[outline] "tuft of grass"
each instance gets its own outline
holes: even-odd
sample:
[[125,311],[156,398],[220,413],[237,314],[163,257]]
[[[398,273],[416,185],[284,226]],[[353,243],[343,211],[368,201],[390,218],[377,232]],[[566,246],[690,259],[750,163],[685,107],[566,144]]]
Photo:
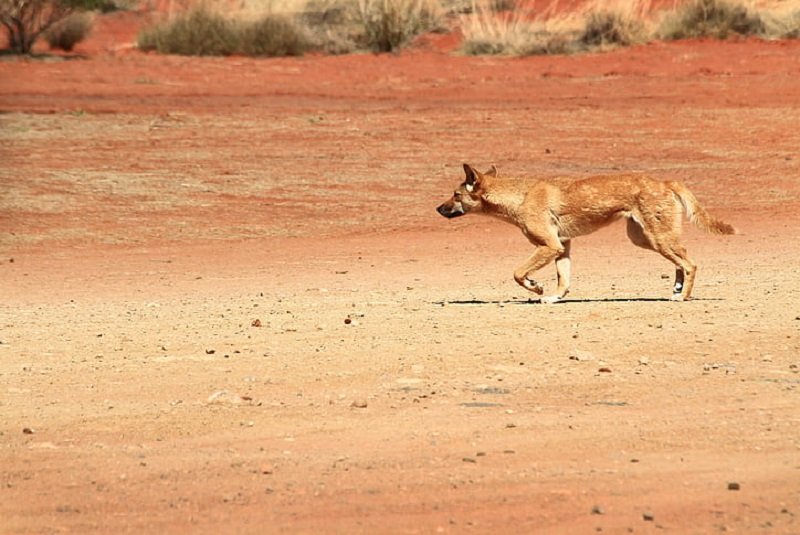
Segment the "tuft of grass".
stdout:
[[364,41],[357,15],[357,3],[353,0],[308,0],[304,9],[300,14],[300,19],[305,27],[309,29],[314,43],[314,47],[327,53],[335,55],[351,53],[358,49],[358,41]]
[[568,53],[574,51],[574,31],[570,26],[570,21],[563,19],[549,19],[545,21],[537,21],[529,12],[519,9],[510,12],[497,13],[494,2],[475,5],[469,14],[462,16],[462,30],[464,37],[461,49],[463,53],[470,55],[509,55],[518,56]]
[[711,37],[721,39],[725,39],[734,34],[743,35],[764,35],[766,27],[759,13],[750,11],[745,5],[729,3],[725,0],[695,0],[678,8],[674,13],[666,16],[658,32],[661,37],[672,40],[678,39],[702,37]]
[[143,30],[138,37],[138,47],[143,50],[153,50],[160,53],[193,56],[224,56],[234,54],[240,47],[240,32],[237,23],[201,7],[180,15],[171,21]]
[[437,28],[440,22],[441,8],[436,0],[358,0],[357,20],[363,31],[363,39],[367,47],[379,52],[389,52],[397,50],[418,34]]
[[775,10],[765,14],[764,21],[766,28],[765,32],[768,37],[782,39],[800,39],[800,10],[795,10],[783,11]]
[[77,44],[85,39],[91,31],[93,24],[93,19],[90,13],[82,12],[74,13],[63,19],[47,30],[44,36],[51,49],[59,49],[68,52],[72,51]]
[[586,19],[586,23],[577,41],[586,47],[604,47],[609,45],[626,46],[645,40],[645,29],[642,21],[624,15],[620,13],[608,11],[591,12]]
[[286,15],[274,14],[268,14],[252,22],[244,24],[241,33],[239,51],[245,55],[254,56],[300,56],[311,47],[310,37],[306,33],[292,18]]
[[139,49],[156,51],[160,53],[194,56],[225,56],[235,54],[242,54],[252,56],[294,56],[301,55],[312,47],[311,39],[304,28],[299,25],[291,16],[280,14],[268,14],[251,21],[240,21],[227,18],[203,8],[197,8],[168,22],[143,30],[138,37]]

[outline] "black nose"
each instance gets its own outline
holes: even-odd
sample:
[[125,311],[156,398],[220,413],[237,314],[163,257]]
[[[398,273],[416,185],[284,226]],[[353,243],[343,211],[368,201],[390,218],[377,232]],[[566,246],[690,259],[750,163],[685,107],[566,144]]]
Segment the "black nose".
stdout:
[[436,210],[439,214],[446,217],[449,215],[444,205],[439,205]]

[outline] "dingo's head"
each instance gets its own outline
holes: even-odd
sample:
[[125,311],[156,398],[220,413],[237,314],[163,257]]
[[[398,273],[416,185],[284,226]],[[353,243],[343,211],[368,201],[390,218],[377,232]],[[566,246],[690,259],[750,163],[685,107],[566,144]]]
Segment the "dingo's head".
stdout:
[[452,218],[460,216],[472,211],[481,211],[483,202],[482,197],[486,185],[485,180],[485,176],[497,176],[497,168],[493,165],[486,173],[481,173],[466,163],[463,165],[466,176],[464,182],[455,190],[453,195],[449,200],[437,207],[437,212],[443,216],[448,218]]

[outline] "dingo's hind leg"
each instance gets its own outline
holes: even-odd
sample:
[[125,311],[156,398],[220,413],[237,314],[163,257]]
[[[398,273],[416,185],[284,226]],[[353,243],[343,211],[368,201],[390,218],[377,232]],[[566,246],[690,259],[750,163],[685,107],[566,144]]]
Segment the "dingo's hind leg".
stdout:
[[[658,252],[676,266],[672,300],[677,301],[682,301],[690,299],[696,273],[696,265],[688,256],[686,250],[680,243],[678,238],[680,231],[680,221],[676,219],[675,214],[667,214],[673,216],[656,218],[651,225],[646,226],[641,224],[638,220],[632,217],[627,220],[627,234],[631,241],[637,246]],[[670,218],[675,223],[671,224]]]

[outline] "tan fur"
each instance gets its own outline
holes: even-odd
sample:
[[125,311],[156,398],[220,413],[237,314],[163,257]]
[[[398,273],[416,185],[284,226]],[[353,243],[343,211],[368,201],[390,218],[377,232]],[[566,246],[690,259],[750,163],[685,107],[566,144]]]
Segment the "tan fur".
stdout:
[[621,218],[627,218],[627,235],[635,245],[658,252],[677,266],[672,300],[684,301],[690,299],[697,269],[679,240],[683,213],[700,228],[713,234],[734,234],[736,230],[732,226],[713,217],[701,206],[694,195],[680,182],[663,182],[638,174],[604,175],[575,180],[552,178],[529,180],[498,177],[495,166],[483,174],[464,163],[466,178],[450,199],[437,208],[438,213],[450,218],[470,213],[481,213],[502,219],[519,227],[535,248],[533,255],[515,271],[514,278],[523,287],[541,296],[543,287],[531,277],[534,272],[552,262],[556,264],[558,286],[555,294],[541,299],[545,302],[556,302],[569,292],[571,239],[591,233]]

